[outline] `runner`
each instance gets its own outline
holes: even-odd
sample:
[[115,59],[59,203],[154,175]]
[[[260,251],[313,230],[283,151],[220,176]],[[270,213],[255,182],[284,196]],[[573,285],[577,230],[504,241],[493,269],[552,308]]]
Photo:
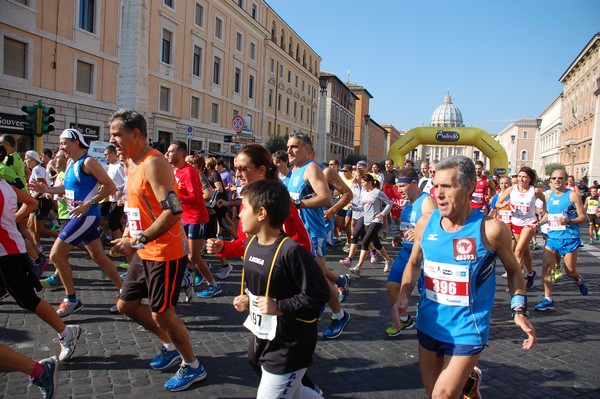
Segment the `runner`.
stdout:
[[599,228],[600,230],[600,211],[598,207],[599,198],[598,193],[598,189],[595,185],[589,188],[590,195],[586,198],[584,206],[586,213],[588,221],[589,227],[589,236],[590,240],[588,244],[591,245],[594,243],[594,240],[600,240]]
[[497,255],[507,269],[509,287],[512,295],[511,306],[514,322],[528,335],[522,345],[525,350],[531,349],[536,341],[535,330],[527,318],[527,304],[524,285],[519,266],[510,245],[510,233],[501,222],[471,208],[469,204],[476,185],[475,167],[471,159],[461,156],[452,156],[437,163],[434,183],[439,209],[419,219],[415,228],[413,249],[404,273],[399,297],[392,309],[395,328],[401,328],[400,315],[407,310],[411,293],[421,274],[424,279],[425,287],[419,300],[417,322],[419,345],[419,360],[422,379],[428,397],[441,398],[458,398],[467,380],[487,343],[495,292],[495,276],[492,259]]
[[588,287],[583,278],[577,271],[577,258],[580,246],[582,246],[580,231],[578,224],[584,223],[587,219],[580,197],[576,192],[566,187],[567,174],[563,169],[556,169],[551,176],[552,191],[546,198],[548,213],[543,219],[547,219],[549,227],[548,237],[543,254],[543,266],[542,277],[544,285],[544,299],[534,307],[537,311],[553,310],[555,306],[552,296],[552,276],[556,263],[557,254],[564,257],[564,266],[568,276],[574,280],[582,296],[588,296]]
[[488,178],[485,174],[484,169],[484,165],[482,161],[476,161],[475,166],[476,170],[477,184],[472,196],[471,203],[472,208],[483,212],[487,214],[489,207],[489,202],[495,193],[495,187],[492,179]]
[[[112,115],[109,121],[110,141],[117,149],[117,153],[129,159],[126,190],[127,200],[128,229],[122,238],[113,241],[115,251],[127,255],[134,254],[117,305],[118,311],[128,316],[153,333],[162,341],[161,351],[150,363],[150,367],[157,370],[163,370],[181,360],[180,368],[175,375],[163,385],[170,391],[180,391],[205,378],[207,374],[204,367],[195,356],[189,337],[188,331],[175,312],[187,260],[185,238],[180,221],[182,209],[176,193],[177,186],[172,169],[163,155],[158,150],[149,148],[145,118],[135,111],[121,109]],[[149,306],[141,303],[142,298],[148,298]]]

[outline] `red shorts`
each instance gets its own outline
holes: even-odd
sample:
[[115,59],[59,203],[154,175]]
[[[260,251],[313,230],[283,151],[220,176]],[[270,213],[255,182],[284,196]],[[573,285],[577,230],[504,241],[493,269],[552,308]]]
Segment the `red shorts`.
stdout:
[[523,229],[526,228],[531,228],[535,231],[536,231],[537,225],[537,223],[532,223],[534,224],[530,224],[523,226],[518,226],[514,224],[512,224],[511,229],[513,233],[513,234],[520,235]]

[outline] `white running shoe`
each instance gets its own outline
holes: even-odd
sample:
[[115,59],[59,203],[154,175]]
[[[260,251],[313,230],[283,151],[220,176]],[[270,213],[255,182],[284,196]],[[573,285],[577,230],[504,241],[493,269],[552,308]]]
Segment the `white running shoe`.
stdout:
[[63,361],[69,359],[73,354],[76,348],[77,342],[81,334],[82,330],[78,325],[67,325],[66,328],[69,331],[63,339],[59,334],[58,339],[61,349],[59,356],[59,361]]

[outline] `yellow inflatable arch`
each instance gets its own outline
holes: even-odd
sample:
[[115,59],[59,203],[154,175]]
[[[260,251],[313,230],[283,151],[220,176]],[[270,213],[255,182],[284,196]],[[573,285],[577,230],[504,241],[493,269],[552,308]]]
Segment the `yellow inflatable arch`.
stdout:
[[467,145],[471,145],[477,147],[490,161],[490,172],[502,176],[507,174],[508,166],[508,158],[505,149],[486,132],[478,128],[452,127],[418,127],[410,130],[392,145],[388,153],[388,158],[393,160],[397,165],[403,165],[405,155],[420,145],[452,145],[456,146]]

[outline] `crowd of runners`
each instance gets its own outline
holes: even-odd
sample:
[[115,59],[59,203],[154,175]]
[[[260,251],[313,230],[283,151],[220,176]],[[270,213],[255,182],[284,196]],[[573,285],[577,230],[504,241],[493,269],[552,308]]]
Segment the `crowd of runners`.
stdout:
[[[435,163],[422,162],[418,171],[410,160],[400,168],[389,158],[382,166],[361,160],[351,166],[333,158],[326,164],[317,163],[310,136],[293,132],[287,140],[287,151],[270,152],[258,143],[241,148],[230,171],[224,161],[190,154],[185,142],[175,140],[162,152],[150,145],[144,116],[132,110],[118,110],[109,120],[110,144],[104,150],[107,168],[88,154],[89,145],[79,131],[68,128],[61,133],[58,151],[27,151],[22,159],[10,134],[0,136],[0,202],[2,209],[0,236],[0,293],[46,322],[58,334],[59,356],[35,361],[0,343],[0,369],[24,372],[41,390],[44,398],[51,398],[56,388],[59,364],[73,357],[82,328],[62,320],[86,307],[76,291],[68,254],[77,247],[85,251],[115,286],[115,302],[107,305],[107,311],[124,314],[155,335],[162,345],[148,366],[159,371],[178,365],[178,370],[163,386],[170,391],[180,391],[205,378],[208,373],[194,352],[187,328],[174,311],[181,293],[186,301],[223,295],[219,281],[227,278],[233,267],[229,260],[242,259],[243,285],[232,303],[236,310],[249,313],[244,325],[254,337],[249,341],[248,362],[260,377],[257,398],[322,398],[323,392],[307,373],[318,341],[317,323],[329,305],[330,324],[321,334],[324,339],[335,339],[343,333],[352,316],[342,305],[349,299],[351,280],[360,278],[365,263],[378,264],[387,277],[386,285],[391,313],[389,328],[381,332],[392,338],[416,326],[421,375],[427,395],[436,398],[480,398],[479,386],[482,376],[477,363],[487,344],[496,285],[495,270],[497,257],[505,270],[514,322],[524,332],[523,350],[533,348],[537,333],[529,319],[527,291],[535,285],[540,271],[544,290],[543,300],[534,306],[535,311],[554,310],[553,282],[566,272],[582,295],[588,295],[587,283],[577,271],[577,254],[583,244],[579,225],[589,223],[589,244],[598,239],[600,223],[597,183],[582,191],[562,169],[554,170],[540,188],[535,170],[523,166],[514,178],[486,175],[483,164],[457,155]],[[326,266],[327,250],[338,243],[347,255],[339,260],[341,274]],[[64,289],[65,296],[55,309],[36,294],[42,289]],[[534,265],[531,251],[541,247],[535,238],[539,231],[544,235],[542,265]],[[416,316],[408,312],[415,285],[419,296]],[[214,276],[204,254],[218,258],[219,270]],[[52,248],[44,248],[41,237],[53,238]],[[400,248],[395,259],[387,253],[391,246]]]

